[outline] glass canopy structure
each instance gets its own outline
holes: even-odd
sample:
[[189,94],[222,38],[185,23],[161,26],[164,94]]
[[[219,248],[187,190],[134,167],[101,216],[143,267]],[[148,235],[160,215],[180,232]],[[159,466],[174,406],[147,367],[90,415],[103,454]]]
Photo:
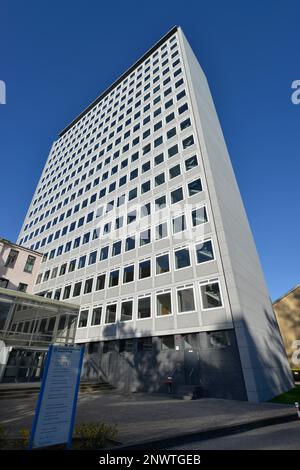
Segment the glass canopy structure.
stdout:
[[72,304],[49,299],[9,289],[0,288],[0,381],[12,382],[40,380],[45,357],[49,344],[62,344],[69,345],[74,343],[79,306]]

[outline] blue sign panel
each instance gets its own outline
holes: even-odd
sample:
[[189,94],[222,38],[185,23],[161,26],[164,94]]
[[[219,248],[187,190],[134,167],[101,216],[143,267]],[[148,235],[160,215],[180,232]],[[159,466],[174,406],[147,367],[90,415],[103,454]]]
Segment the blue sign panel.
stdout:
[[42,447],[65,443],[71,444],[76,410],[76,406],[84,351],[84,347],[70,346],[56,346],[50,345],[48,353],[41,388],[36,408],[32,429],[29,448],[33,448]]

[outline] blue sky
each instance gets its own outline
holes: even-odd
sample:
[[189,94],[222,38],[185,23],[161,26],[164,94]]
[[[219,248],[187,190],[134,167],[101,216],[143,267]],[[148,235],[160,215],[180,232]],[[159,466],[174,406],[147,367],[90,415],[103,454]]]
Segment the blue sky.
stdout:
[[207,76],[219,116],[263,267],[271,297],[275,299],[300,281],[299,218],[300,130],[300,107],[291,103],[291,82],[300,78],[299,61],[300,26],[300,2],[291,0],[221,1],[184,1],[171,0],[145,2],[133,0],[109,2],[90,0],[12,1],[2,0],[0,8],[1,25],[0,34],[0,79],[7,83],[7,105],[0,105],[0,148],[1,164],[0,235],[15,241],[52,143],[63,128],[115,79],[176,23],[182,27]]

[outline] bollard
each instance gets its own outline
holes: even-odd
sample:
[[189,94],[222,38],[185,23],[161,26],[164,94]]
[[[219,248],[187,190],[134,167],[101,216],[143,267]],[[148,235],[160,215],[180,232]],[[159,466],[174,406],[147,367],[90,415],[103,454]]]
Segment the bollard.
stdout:
[[297,410],[298,418],[300,418],[300,412],[299,403],[297,402],[295,402],[295,406]]

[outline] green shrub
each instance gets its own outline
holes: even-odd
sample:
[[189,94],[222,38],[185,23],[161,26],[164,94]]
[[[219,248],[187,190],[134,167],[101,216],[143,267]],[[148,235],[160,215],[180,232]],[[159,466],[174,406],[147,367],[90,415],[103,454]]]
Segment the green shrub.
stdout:
[[21,428],[20,431],[21,437],[22,447],[27,448],[29,444],[30,434],[30,430],[26,428]]
[[107,444],[107,440],[116,440],[118,433],[117,429],[115,425],[110,425],[103,423],[91,423],[87,424],[82,424],[75,427],[74,437],[76,440],[80,440],[80,447],[87,449],[99,449],[104,448]]

